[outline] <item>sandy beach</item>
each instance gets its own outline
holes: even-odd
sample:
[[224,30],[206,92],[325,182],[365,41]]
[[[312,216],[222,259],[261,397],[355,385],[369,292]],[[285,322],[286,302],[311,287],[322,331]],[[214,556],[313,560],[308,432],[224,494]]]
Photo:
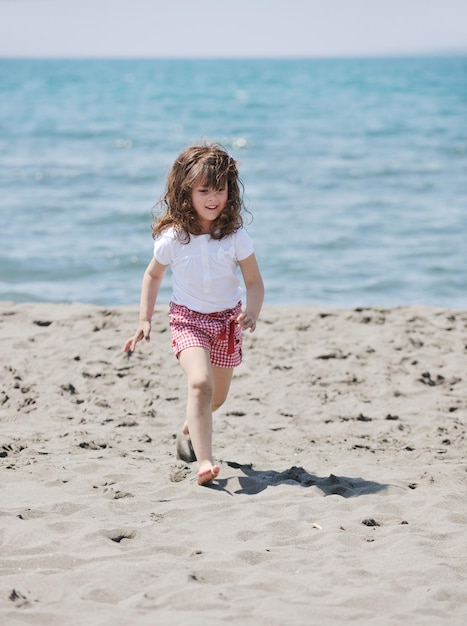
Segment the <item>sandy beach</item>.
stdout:
[[130,357],[121,351],[125,340],[136,328],[138,307],[105,308],[80,304],[0,304],[1,377],[0,396],[0,432],[1,624],[58,626],[159,625],[319,626],[349,623],[379,625],[462,625],[467,623],[467,506],[466,501],[467,311],[422,307],[343,309],[320,307],[265,307],[256,332],[244,337],[244,362],[236,372],[228,402],[215,414],[213,446],[222,473],[212,487],[199,487],[194,479],[196,466],[176,457],[176,438],[184,418],[185,381],[171,350],[166,306],[157,306],[151,340]]

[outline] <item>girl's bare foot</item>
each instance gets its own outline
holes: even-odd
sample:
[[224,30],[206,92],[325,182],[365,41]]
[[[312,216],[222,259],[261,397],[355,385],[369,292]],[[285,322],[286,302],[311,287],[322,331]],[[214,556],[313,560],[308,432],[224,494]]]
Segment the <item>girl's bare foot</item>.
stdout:
[[176,437],[176,446],[177,458],[187,463],[191,463],[197,461],[196,457],[190,437],[186,435],[179,433]]
[[209,467],[201,466],[198,472],[198,484],[201,485],[208,484],[217,477],[220,471],[220,467],[218,465],[214,465],[209,464]]

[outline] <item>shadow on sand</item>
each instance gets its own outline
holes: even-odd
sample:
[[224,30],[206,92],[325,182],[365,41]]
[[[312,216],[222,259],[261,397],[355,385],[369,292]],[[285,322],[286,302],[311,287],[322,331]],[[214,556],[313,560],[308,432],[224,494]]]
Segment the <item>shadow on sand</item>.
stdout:
[[[226,464],[231,468],[240,470],[244,475],[235,478],[240,484],[240,488],[233,492],[237,494],[255,495],[270,487],[286,484],[293,486],[310,487],[317,487],[325,496],[332,495],[337,495],[347,498],[378,493],[388,488],[390,485],[369,481],[359,478],[340,477],[332,474],[328,477],[321,478],[311,474],[301,467],[294,466],[282,472],[271,470],[262,471],[253,469],[251,464],[241,464],[226,461]],[[219,479],[209,487],[231,493],[228,482],[234,479]]]

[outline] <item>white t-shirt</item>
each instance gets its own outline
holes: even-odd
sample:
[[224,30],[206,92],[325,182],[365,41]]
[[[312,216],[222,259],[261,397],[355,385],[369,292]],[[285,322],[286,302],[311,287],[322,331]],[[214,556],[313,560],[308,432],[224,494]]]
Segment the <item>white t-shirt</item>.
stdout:
[[172,302],[185,306],[192,310],[204,313],[218,312],[234,307],[242,297],[242,288],[237,274],[238,262],[244,260],[254,252],[252,241],[245,229],[241,228],[233,234],[218,240],[211,239],[210,235],[190,236],[190,241],[186,244],[181,242],[175,237],[173,228],[168,228],[154,241],[154,258],[163,265],[170,265],[172,272]]

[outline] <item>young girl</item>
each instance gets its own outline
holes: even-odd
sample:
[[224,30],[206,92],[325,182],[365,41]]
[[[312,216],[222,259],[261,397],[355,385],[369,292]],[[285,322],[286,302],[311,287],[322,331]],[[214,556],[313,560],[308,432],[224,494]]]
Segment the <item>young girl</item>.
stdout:
[[[187,378],[188,392],[185,422],[182,431],[185,436],[189,434],[198,465],[198,483],[202,485],[216,478],[221,468],[212,461],[212,412],[221,406],[227,398],[234,369],[242,360],[242,330],[253,332],[263,303],[264,287],[249,235],[243,228],[241,184],[235,160],[220,146],[213,144],[187,148],[178,156],[168,176],[166,191],[160,202],[165,212],[153,222],[154,254],[143,277],[140,305],[140,320],[136,332],[125,344],[124,351],[134,351],[139,340],[150,341],[151,321],[160,286],[168,265],[172,271],[172,296],[169,312],[173,349]],[[246,290],[245,307],[241,303],[242,289],[236,273],[237,267],[241,270]]]

